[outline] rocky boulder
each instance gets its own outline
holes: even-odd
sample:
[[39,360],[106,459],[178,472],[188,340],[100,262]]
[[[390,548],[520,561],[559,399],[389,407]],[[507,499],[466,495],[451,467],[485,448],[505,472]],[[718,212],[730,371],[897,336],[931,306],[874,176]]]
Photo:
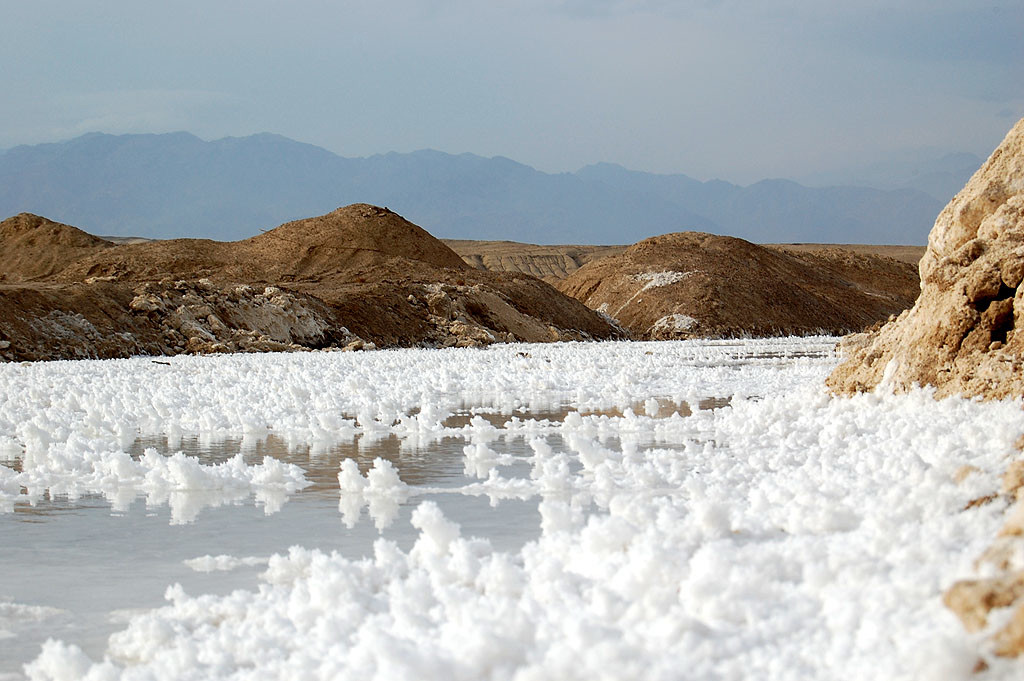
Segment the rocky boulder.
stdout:
[[938,396],[957,394],[995,398],[1024,394],[1024,333],[1018,333],[1024,322],[1024,174],[1024,118],[1015,125],[995,152],[938,216],[920,265],[920,295],[912,308],[878,330],[843,340],[844,360],[827,381],[831,389],[840,393],[870,390],[884,380],[895,390],[904,391],[916,384],[935,385]]

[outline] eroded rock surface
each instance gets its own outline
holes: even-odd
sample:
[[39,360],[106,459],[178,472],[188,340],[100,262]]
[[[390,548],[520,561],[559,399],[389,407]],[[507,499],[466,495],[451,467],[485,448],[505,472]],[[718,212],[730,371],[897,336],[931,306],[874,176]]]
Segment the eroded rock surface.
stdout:
[[[957,394],[988,399],[1024,396],[1024,278],[1024,118],[1013,127],[993,154],[938,216],[920,265],[920,294],[914,306],[877,330],[843,339],[844,361],[827,380],[835,392],[846,393],[869,390],[879,386],[900,392],[918,385],[934,385],[937,397]],[[1016,657],[1024,652],[1024,488],[1024,461],[1012,461],[1004,474],[1001,488],[971,504],[1003,503],[1009,508],[1002,530],[977,562],[980,578],[963,580],[949,587],[943,601],[960,618],[965,628],[988,638],[994,655]],[[996,609],[1004,611],[995,622],[991,616]]]
[[1024,394],[1024,335],[1017,332],[1024,323],[1024,165],[1024,119],[1016,124],[993,154],[939,216],[930,235],[927,250],[919,265],[921,292],[913,308],[876,331],[844,340],[845,360],[829,378],[829,386],[838,393],[872,389],[885,378],[896,391],[905,391],[915,384],[935,385],[939,396],[955,394],[993,398]]

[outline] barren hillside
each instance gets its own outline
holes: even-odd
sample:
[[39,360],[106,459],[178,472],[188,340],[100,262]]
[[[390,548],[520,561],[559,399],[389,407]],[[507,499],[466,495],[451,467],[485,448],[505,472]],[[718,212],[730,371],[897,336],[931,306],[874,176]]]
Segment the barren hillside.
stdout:
[[389,210],[358,203],[319,217],[292,222],[253,238],[237,242],[185,239],[116,244],[27,213],[5,221],[0,236],[4,279],[0,291],[0,355],[7,359],[43,359],[207,352],[280,350],[337,346],[455,345],[478,346],[500,341],[541,341],[616,337],[617,332],[594,312],[533,276],[475,271],[436,238]]
[[643,240],[620,253],[590,263],[557,284],[560,290],[608,316],[630,331],[635,338],[684,338],[688,337],[834,333],[857,331],[898,313],[913,303],[918,291],[915,268],[908,263],[873,255],[864,255],[840,248],[794,249],[760,246],[738,239],[686,231]]
[[[449,240],[442,240],[467,263],[475,268],[493,271],[528,273],[553,283],[565,278],[584,265],[605,257],[619,254],[626,250],[627,246],[553,245],[539,245],[506,241]],[[837,249],[861,255],[890,258],[916,265],[926,250],[923,246],[800,243],[796,244],[766,244],[765,246],[795,253],[810,253],[826,250]]]

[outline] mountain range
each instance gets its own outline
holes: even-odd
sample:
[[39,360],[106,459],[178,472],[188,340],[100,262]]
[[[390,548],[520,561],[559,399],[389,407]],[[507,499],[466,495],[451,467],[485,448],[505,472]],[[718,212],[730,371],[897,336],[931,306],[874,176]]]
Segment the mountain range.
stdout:
[[28,211],[80,227],[94,234],[158,238],[203,237],[226,240],[248,237],[294,219],[328,212],[339,206],[362,201],[390,208],[439,237],[553,243],[624,244],[667,232],[695,230],[739,237],[756,242],[922,244],[945,201],[916,187],[893,189],[851,186],[808,187],[789,180],[769,179],[745,187],[720,180],[700,181],[681,174],[651,174],[601,162],[572,173],[546,173],[503,157],[486,158],[468,153],[456,155],[429,150],[348,159],[318,147],[268,133],[206,141],[187,132],[117,136],[93,132],[65,142],[19,146],[0,152],[0,217]]

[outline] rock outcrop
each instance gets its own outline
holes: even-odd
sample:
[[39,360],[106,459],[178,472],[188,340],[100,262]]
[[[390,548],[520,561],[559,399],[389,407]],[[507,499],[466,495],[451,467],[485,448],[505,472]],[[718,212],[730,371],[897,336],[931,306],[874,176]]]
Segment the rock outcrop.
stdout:
[[535,277],[477,271],[428,233],[385,208],[356,203],[320,217],[292,222],[253,238],[237,242],[185,239],[116,244],[27,213],[0,224],[0,260],[5,278],[0,281],[0,356],[7,361],[162,354],[403,346],[480,346],[495,342],[603,339],[622,335],[598,315]]
[[604,314],[631,332],[634,338],[657,339],[847,333],[881,321],[911,305],[917,290],[914,266],[893,259],[853,253],[836,248],[810,251],[761,246],[739,239],[694,232],[684,232],[654,237],[630,246],[623,252],[585,265],[557,284],[560,290]]
[[954,394],[992,398],[1024,394],[1024,333],[1018,333],[1024,322],[1024,176],[1024,122],[1023,118],[962,190],[939,215],[919,267],[921,292],[913,308],[876,331],[843,340],[845,360],[827,381],[836,393],[870,390],[884,380],[899,392],[918,384],[935,385],[938,396]]
[[[1024,118],[1016,124],[993,154],[938,216],[920,265],[920,294],[913,307],[875,331],[854,335],[843,340],[844,360],[827,380],[832,390],[842,393],[870,390],[880,385],[898,392],[920,385],[934,385],[937,397],[956,394],[990,399],[1024,395],[1024,212]],[[1024,461],[1013,461],[1004,474],[1001,488],[967,506],[997,502],[1009,507],[1004,526],[993,543],[976,562],[980,577],[956,582],[945,593],[944,602],[961,620],[966,629],[988,639],[994,655],[1016,657],[1024,653],[1024,550]],[[1009,616],[990,617],[996,609],[1009,609]]]

